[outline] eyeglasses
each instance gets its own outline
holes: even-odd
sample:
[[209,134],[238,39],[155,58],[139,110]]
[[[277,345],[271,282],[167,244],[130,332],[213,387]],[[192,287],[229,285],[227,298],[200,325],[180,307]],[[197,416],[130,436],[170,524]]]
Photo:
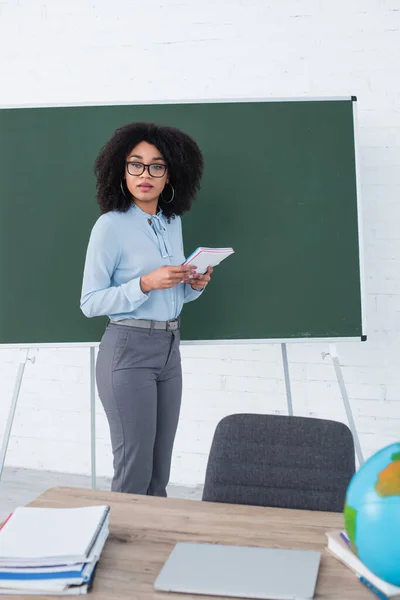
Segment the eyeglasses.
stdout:
[[148,172],[151,177],[160,178],[164,176],[167,169],[167,165],[155,163],[151,164],[146,164],[139,162],[133,162],[127,161],[126,163],[127,169],[129,174],[133,176],[139,176],[143,174],[147,167]]

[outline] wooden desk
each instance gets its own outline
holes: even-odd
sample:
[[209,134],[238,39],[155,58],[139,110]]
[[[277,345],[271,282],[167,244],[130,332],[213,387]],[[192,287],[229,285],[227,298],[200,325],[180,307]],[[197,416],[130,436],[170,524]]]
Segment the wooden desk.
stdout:
[[[54,507],[75,507],[87,505],[107,504],[111,506],[110,519],[111,531],[101,557],[92,592],[87,597],[91,600],[141,599],[168,600],[200,600],[202,596],[163,593],[153,591],[153,583],[177,541],[188,541],[272,547],[314,549],[322,552],[322,556],[315,598],[329,600],[371,600],[374,596],[358,582],[354,574],[326,552],[326,531],[343,527],[342,518],[340,514],[200,502],[195,500],[167,499],[73,488],[59,487],[47,491],[32,502],[29,506]],[[32,596],[21,596],[27,600],[31,600]]]

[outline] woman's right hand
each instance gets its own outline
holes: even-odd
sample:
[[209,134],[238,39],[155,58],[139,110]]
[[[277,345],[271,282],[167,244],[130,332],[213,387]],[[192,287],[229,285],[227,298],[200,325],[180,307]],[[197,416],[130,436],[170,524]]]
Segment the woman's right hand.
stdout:
[[171,288],[180,283],[190,281],[189,277],[195,273],[195,267],[182,265],[180,266],[167,266],[167,265],[159,268],[140,278],[140,286],[143,293],[147,293],[153,290],[160,289],[166,289]]

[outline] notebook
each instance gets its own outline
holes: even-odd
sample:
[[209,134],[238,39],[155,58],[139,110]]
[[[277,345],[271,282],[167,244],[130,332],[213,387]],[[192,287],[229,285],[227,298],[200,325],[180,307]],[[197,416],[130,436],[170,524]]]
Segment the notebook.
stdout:
[[109,506],[95,506],[75,508],[50,508],[18,507],[3,525],[0,531],[0,566],[14,566],[27,565],[31,567],[61,564],[83,563],[87,561],[100,533],[109,513]]
[[207,270],[207,268],[216,266],[229,256],[235,252],[232,248],[213,248],[199,247],[189,256],[183,264],[197,266],[197,274],[204,274]]
[[94,570],[99,559],[109,533],[108,521],[106,521],[86,562],[64,565],[40,566],[35,567],[22,565],[15,567],[0,567],[0,589],[11,585],[19,587],[21,584],[27,588],[34,582],[41,582],[50,581],[59,586],[61,583],[71,585],[80,585],[91,581]]
[[361,561],[352,550],[345,532],[341,531],[334,531],[326,534],[328,539],[328,550],[331,554],[354,572],[359,578],[362,583],[374,591],[374,587],[388,598],[400,598],[400,587],[392,585],[384,581],[372,573]]
[[314,551],[248,547],[200,543],[179,542],[174,548],[155,581],[154,588],[160,591],[251,598],[257,598],[265,600],[310,600],[314,595],[321,553]]

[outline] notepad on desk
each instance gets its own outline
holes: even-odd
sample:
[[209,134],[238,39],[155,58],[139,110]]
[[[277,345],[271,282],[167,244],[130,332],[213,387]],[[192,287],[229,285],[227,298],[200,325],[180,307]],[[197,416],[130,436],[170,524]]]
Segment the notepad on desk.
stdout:
[[34,594],[69,595],[83,594],[89,591],[100,556],[109,533],[109,506],[99,506],[63,509],[59,508],[46,508],[20,507],[14,511],[0,529],[0,594]]
[[349,544],[345,532],[341,531],[334,531],[326,534],[328,539],[328,545],[327,550],[336,558],[355,573],[362,583],[371,589],[371,591],[377,590],[381,595],[391,599],[396,598],[400,598],[400,587],[392,585],[384,581],[372,573],[355,554]]
[[197,274],[204,274],[207,270],[208,267],[214,267],[220,264],[226,258],[234,253],[233,248],[214,248],[198,247],[185,261],[183,264],[195,266]]

